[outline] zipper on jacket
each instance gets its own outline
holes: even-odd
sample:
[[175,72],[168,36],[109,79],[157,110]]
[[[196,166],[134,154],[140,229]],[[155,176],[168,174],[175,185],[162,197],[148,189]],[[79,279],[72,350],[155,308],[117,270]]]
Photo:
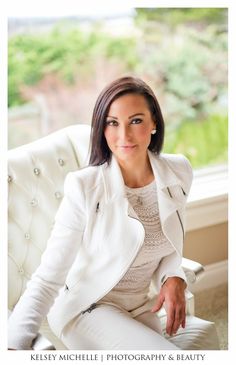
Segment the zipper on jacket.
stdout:
[[[180,217],[179,211],[177,210],[176,209],[176,213],[178,217],[181,227],[183,235],[183,242],[184,240],[185,233],[184,230],[183,223]],[[167,187],[168,192],[171,198],[173,199],[173,197],[170,191],[169,187]],[[181,188],[183,192],[184,195],[186,195],[186,194],[182,188]]]
[[184,238],[185,234],[183,225],[182,221],[180,217],[179,211],[177,209],[176,211],[177,215],[182,229],[183,236],[183,240],[184,242]]
[[64,287],[64,291],[70,290],[69,289],[69,288],[67,284],[66,283]]
[[94,304],[91,304],[89,308],[83,311],[80,311],[82,312],[80,313],[84,315],[86,312],[91,313],[91,311],[95,309],[97,305],[95,304],[97,303],[92,303]]

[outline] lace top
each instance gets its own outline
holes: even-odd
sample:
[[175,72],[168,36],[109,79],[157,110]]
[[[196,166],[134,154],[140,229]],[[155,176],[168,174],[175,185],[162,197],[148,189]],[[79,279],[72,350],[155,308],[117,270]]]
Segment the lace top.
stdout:
[[145,238],[142,246],[129,269],[116,286],[103,299],[114,301],[113,298],[121,298],[120,294],[135,294],[137,296],[142,293],[142,298],[144,293],[147,294],[148,292],[152,276],[154,272],[157,268],[162,258],[170,254],[175,250],[163,233],[160,221],[156,187],[155,179],[152,183],[140,188],[132,188],[126,187],[126,192],[129,202],[138,218],[143,224],[145,231]]

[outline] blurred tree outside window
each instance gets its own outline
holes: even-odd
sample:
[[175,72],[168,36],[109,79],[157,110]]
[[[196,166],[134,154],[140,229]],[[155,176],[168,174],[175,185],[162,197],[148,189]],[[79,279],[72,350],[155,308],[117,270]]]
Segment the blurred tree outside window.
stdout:
[[13,19],[9,19],[9,75],[8,79],[9,127],[9,149],[29,142],[68,125],[79,123],[90,123],[93,109],[96,99],[101,90],[107,83],[120,76],[131,75],[140,77],[152,87],[160,103],[166,125],[164,152],[185,154],[195,167],[227,163],[228,134],[227,101],[227,8],[171,8],[165,9],[137,8],[124,18],[117,18],[84,21],[77,17],[51,21],[42,19],[32,19],[30,25]]

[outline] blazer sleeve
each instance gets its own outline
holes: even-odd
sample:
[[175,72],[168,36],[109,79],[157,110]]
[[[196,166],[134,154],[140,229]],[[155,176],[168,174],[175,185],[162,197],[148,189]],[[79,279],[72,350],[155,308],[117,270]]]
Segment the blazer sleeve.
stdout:
[[[156,271],[154,274],[154,282],[156,285],[158,292],[161,287],[169,277],[179,277],[187,283],[187,279],[184,271],[181,266],[182,262],[182,257],[175,250],[173,253],[163,258]],[[185,156],[181,155],[175,155],[176,160],[171,164],[173,168],[177,170],[181,179],[183,183],[183,187],[186,195],[188,195],[190,190],[193,178],[193,173],[191,165],[189,161]],[[183,216],[185,222],[185,206],[184,209]]]
[[158,293],[159,292],[161,287],[169,277],[178,277],[182,279],[187,283],[186,275],[185,275],[184,271],[181,266],[182,259],[178,254],[176,251],[162,259],[161,264],[160,262],[159,266],[154,274],[154,281],[156,285],[157,289]]
[[9,319],[8,332],[8,348],[30,350],[32,342],[37,335],[42,321],[46,316],[55,299],[58,294],[60,288],[64,285],[67,274],[76,256],[77,251],[82,239],[86,220],[85,211],[85,201],[83,189],[74,173],[69,173],[65,179],[64,190],[64,197],[55,216],[55,222],[46,249],[41,258],[41,262],[39,266],[28,283],[26,289],[14,309]]

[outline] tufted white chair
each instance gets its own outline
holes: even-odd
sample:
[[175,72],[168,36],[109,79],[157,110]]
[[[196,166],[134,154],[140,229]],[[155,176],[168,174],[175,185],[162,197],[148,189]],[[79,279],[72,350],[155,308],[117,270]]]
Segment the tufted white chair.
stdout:
[[[81,124],[68,127],[53,133],[36,141],[9,151],[8,155],[9,161],[9,173],[8,177],[9,193],[9,276],[9,292],[8,307],[10,313],[25,289],[27,282],[39,264],[53,225],[54,217],[63,196],[64,179],[68,172],[76,170],[85,165],[88,160],[88,151],[90,132],[90,126]],[[64,349],[63,344],[51,332],[45,319],[40,331],[45,336],[39,336],[35,344],[35,349],[52,349],[51,342],[58,349]],[[203,270],[201,265],[190,260],[183,259],[183,266],[190,281],[194,282],[199,273]],[[187,292],[187,310],[189,315],[194,316],[194,298],[192,294]],[[163,309],[159,316],[166,316]]]

